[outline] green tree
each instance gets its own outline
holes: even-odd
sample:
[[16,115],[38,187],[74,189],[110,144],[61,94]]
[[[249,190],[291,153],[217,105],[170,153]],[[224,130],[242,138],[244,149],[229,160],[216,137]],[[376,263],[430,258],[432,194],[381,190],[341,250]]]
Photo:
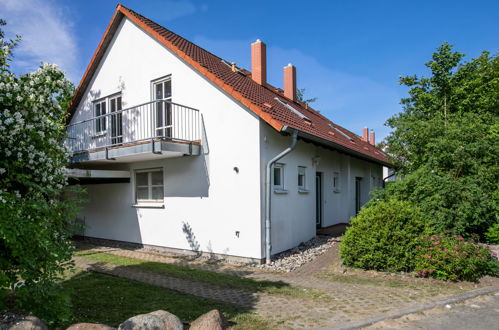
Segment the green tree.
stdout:
[[463,62],[463,54],[454,51],[451,45],[445,43],[440,46],[426,65],[431,73],[430,77],[402,76],[400,80],[401,84],[409,87],[409,97],[402,99],[403,111],[388,120],[387,125],[393,129],[385,142],[387,150],[403,179],[388,185],[381,195],[410,201],[421,209],[436,231],[450,230],[454,233],[467,236],[473,233],[481,235],[497,221],[499,169],[498,165],[499,153],[498,133],[499,129],[499,57],[483,52],[479,57],[468,62]]
[[[68,194],[67,177],[65,170],[69,154],[64,146],[66,109],[62,107],[73,94],[73,85],[64,77],[64,73],[55,65],[44,64],[34,72],[18,76],[10,71],[8,64],[12,59],[12,50],[20,39],[5,41],[0,28],[0,247],[0,296],[12,291],[18,308],[28,312],[32,312],[49,323],[56,322],[68,317],[68,301],[61,293],[57,281],[63,272],[73,266],[71,261],[73,250],[68,229],[68,220],[73,219],[77,211],[78,195]],[[0,306],[5,300],[0,297]]]
[[309,104],[317,101],[318,98],[316,97],[309,98],[305,98],[305,93],[306,89],[304,88],[298,89],[297,87],[296,92],[298,101],[300,101],[306,104]]

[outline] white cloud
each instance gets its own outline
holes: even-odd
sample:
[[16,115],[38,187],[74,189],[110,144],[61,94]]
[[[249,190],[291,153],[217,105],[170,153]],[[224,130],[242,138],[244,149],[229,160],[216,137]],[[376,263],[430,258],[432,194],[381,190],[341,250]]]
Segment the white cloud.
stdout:
[[[334,122],[360,135],[363,127],[368,127],[375,130],[378,141],[387,136],[390,129],[384,126],[385,121],[395,113],[400,111],[399,101],[401,96],[397,85],[387,85],[365,76],[360,76],[334,69],[321,63],[312,56],[308,55],[297,49],[285,49],[267,44],[267,59],[268,81],[278,87],[283,87],[283,67],[290,62],[297,67],[297,78],[298,88],[306,88],[305,97],[318,97],[318,101],[311,105]],[[199,45],[227,60],[236,62],[240,66],[250,70],[250,44],[255,40],[215,40],[200,36],[196,36],[193,41]]]
[[78,62],[78,49],[71,22],[67,8],[62,7],[49,0],[0,0],[0,17],[7,21],[5,28],[8,37],[12,37],[16,34],[22,35],[22,42],[15,51],[15,59],[13,65],[13,70],[20,73],[24,73],[35,70],[42,61],[59,65],[67,73],[69,80],[78,81],[80,77]]

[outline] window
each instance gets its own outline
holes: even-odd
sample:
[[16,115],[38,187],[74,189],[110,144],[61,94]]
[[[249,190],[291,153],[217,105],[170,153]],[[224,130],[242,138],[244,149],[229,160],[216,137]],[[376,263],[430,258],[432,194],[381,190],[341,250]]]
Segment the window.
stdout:
[[172,101],[172,84],[171,77],[167,77],[153,82],[153,96],[154,100],[163,100],[168,102],[157,102],[156,105],[155,121],[156,123],[156,135],[159,137],[172,137],[172,103],[167,103]]
[[336,127],[331,124],[328,124],[328,126],[346,138],[351,141],[353,141],[353,139],[345,133],[344,132],[340,130]]
[[274,189],[280,190],[284,190],[284,165],[282,164],[276,164],[274,165],[273,174],[273,183]]
[[339,176],[339,172],[334,172],[333,175],[333,190],[335,193],[339,193],[340,191],[340,185]]
[[299,166],[298,169],[298,188],[302,190],[306,190],[306,167]]
[[122,112],[120,112],[122,109],[122,100],[121,95],[110,98],[109,99],[110,120],[111,132],[111,142],[113,145],[123,143],[123,123]]
[[102,134],[106,132],[106,99],[103,99],[98,101],[94,103],[95,125],[95,134],[98,135]]
[[162,169],[152,169],[148,170],[139,170],[135,172],[136,201],[137,203],[144,202],[163,202],[164,198],[163,171]]

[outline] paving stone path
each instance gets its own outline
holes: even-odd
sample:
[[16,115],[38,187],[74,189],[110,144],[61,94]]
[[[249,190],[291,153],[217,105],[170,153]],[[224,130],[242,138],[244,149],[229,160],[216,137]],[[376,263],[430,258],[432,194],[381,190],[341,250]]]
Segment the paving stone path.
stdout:
[[336,257],[331,249],[311,262],[293,272],[284,274],[268,272],[253,268],[236,266],[219,263],[196,262],[141,250],[132,250],[109,247],[98,247],[80,242],[79,249],[92,253],[99,252],[107,253],[144,260],[146,262],[158,262],[174,264],[188,267],[260,280],[274,281],[300,287],[304,290],[313,289],[322,291],[325,295],[324,299],[293,298],[288,296],[246,291],[239,289],[220,287],[210,284],[181,279],[143,270],[94,261],[81,255],[75,257],[76,266],[81,269],[109,274],[158,286],[197,296],[216,300],[241,306],[253,311],[283,328],[319,328],[397,310],[408,305],[441,297],[432,297],[410,288],[397,288],[373,286],[364,286],[347,283],[329,281],[314,277],[331,263]]

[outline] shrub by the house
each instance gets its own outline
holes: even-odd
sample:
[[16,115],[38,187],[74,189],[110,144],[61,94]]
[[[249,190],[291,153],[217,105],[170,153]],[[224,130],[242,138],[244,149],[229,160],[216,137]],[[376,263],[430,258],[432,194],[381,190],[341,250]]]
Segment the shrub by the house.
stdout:
[[412,270],[414,266],[414,253],[420,237],[425,231],[425,225],[420,210],[407,201],[388,200],[374,203],[368,207],[362,209],[356,217],[352,219],[351,226],[344,235],[340,247],[340,253],[345,265],[368,269],[384,271],[391,271]]
[[485,234],[486,239],[489,244],[499,244],[499,222],[496,222],[496,223],[489,227],[489,228]]
[[476,281],[481,277],[488,274],[493,275],[497,275],[498,267],[498,263],[489,249],[480,246],[471,241],[465,240],[462,236],[445,234],[437,234],[422,239],[420,245],[416,248],[417,253],[415,269],[419,277],[431,277],[443,280],[459,280]]

